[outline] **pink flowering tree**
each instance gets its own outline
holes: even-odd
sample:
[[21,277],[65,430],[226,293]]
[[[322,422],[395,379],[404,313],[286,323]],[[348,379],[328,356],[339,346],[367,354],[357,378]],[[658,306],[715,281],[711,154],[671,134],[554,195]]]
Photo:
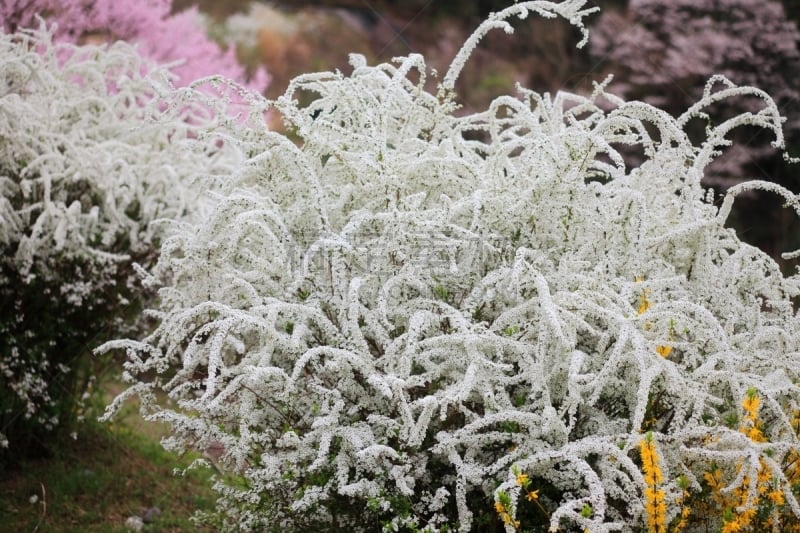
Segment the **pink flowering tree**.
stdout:
[[199,13],[195,7],[171,15],[171,0],[137,0],[131,4],[110,0],[6,0],[0,4],[0,23],[6,32],[13,32],[21,28],[38,27],[37,17],[42,17],[48,24],[57,23],[56,39],[73,43],[100,41],[123,40],[136,45],[142,55],[160,64],[170,65],[177,85],[185,85],[199,78],[212,75],[220,75],[236,81],[257,92],[263,91],[269,82],[269,76],[262,67],[250,73],[237,61],[235,48],[223,49],[208,37],[199,21]]
[[768,90],[779,104],[799,98],[795,80],[800,66],[799,33],[796,24],[788,19],[780,2],[773,0],[755,3],[748,0],[631,0],[625,11],[611,10],[603,13],[594,27],[590,43],[592,54],[597,58],[610,61],[615,74],[621,77],[612,87],[626,96],[646,96],[649,101],[672,108],[685,106],[695,100],[708,77],[714,74],[722,74],[736,83],[758,85]]

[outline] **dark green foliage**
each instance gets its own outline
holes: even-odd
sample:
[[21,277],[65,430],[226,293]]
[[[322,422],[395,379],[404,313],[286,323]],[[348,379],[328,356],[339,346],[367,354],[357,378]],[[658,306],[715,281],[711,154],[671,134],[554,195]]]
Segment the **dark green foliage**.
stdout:
[[[23,276],[13,263],[13,254],[5,247],[0,265],[0,355],[0,431],[9,441],[8,448],[0,448],[0,462],[15,462],[20,459],[49,453],[64,435],[74,430],[84,404],[82,397],[97,374],[103,371],[103,361],[92,357],[91,350],[122,328],[124,322],[120,317],[126,309],[130,315],[140,306],[125,304],[134,298],[126,284],[128,265],[115,265],[111,271],[88,260],[55,256],[47,260],[48,271],[58,272],[58,277],[42,275],[35,270],[29,276]],[[92,283],[92,291],[80,302],[70,301],[62,296],[61,286],[76,283]],[[101,284],[93,276],[108,276]]]

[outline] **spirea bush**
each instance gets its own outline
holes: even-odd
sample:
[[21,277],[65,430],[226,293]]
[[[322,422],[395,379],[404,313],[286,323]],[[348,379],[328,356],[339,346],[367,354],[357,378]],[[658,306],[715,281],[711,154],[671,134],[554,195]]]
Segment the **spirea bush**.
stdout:
[[[800,516],[795,469],[798,447],[800,336],[792,299],[800,294],[797,276],[784,277],[771,257],[740,241],[725,223],[736,195],[753,187],[773,191],[798,211],[798,199],[773,183],[749,182],[732,187],[720,200],[700,185],[704,170],[727,145],[729,131],[746,124],[771,131],[776,149],[782,147],[781,117],[772,99],[760,90],[712,77],[699,101],[677,118],[643,102],[624,102],[597,85],[593,95],[520,93],[495,99],[485,111],[459,116],[452,89],[462,67],[483,35],[496,28],[512,31],[506,19],[525,16],[564,17],[583,30],[584,0],[520,2],[488,18],[466,42],[433,95],[424,89],[428,73],[423,58],[414,54],[374,68],[352,55],[353,72],[300,75],[273,105],[285,118],[289,137],[271,131],[238,143],[250,160],[229,177],[210,216],[167,237],[148,283],[162,283],[155,327],[143,340],[112,340],[99,351],[126,350],[129,387],[109,408],[108,417],[129,397],[139,396],[145,417],[171,424],[170,448],[203,450],[221,471],[216,522],[223,530],[268,531],[546,531],[665,531],[667,523],[696,531],[732,529],[741,516],[788,529]],[[760,98],[760,110],[721,120],[694,143],[684,126],[717,102],[739,95]],[[643,163],[631,169],[620,154],[621,148],[641,150]]]
[[52,43],[52,30],[41,30],[0,35],[0,302],[0,443],[10,457],[46,447],[53,429],[68,427],[79,414],[81,398],[92,376],[91,350],[135,321],[133,311],[146,296],[138,285],[133,262],[149,267],[157,254],[163,227],[157,220],[183,220],[203,207],[191,182],[206,177],[205,188],[216,174],[230,174],[237,151],[207,136],[218,119],[205,100],[192,101],[189,88],[178,94],[171,87],[172,73],[144,60],[130,45],[120,42],[108,48]]

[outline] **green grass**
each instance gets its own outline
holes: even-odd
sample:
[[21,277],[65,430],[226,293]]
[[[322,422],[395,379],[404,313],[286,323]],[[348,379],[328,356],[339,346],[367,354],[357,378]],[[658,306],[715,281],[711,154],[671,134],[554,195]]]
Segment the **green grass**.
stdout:
[[[128,517],[142,514],[147,508],[158,507],[162,512],[152,523],[145,525],[143,532],[207,531],[189,520],[196,510],[212,511],[215,499],[207,470],[194,470],[182,477],[173,476],[173,470],[189,465],[191,458],[179,458],[161,448],[159,441],[165,430],[157,424],[144,422],[132,407],[128,407],[112,425],[88,422],[81,429],[76,440],[69,439],[51,457],[28,461],[0,475],[0,530],[19,532],[126,532],[125,522]],[[39,501],[30,502],[34,494]]]

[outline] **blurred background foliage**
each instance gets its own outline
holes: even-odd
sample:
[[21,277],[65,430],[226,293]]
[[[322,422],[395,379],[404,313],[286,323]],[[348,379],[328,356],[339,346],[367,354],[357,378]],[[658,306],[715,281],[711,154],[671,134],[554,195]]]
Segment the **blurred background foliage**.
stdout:
[[[589,0],[588,4],[601,7],[602,13],[592,17],[592,41],[579,51],[577,32],[563,21],[549,21],[533,16],[515,24],[515,35],[493,32],[484,40],[466,68],[457,87],[464,112],[479,110],[498,95],[512,93],[516,82],[540,92],[564,90],[588,93],[592,83],[614,73],[611,91],[630,99],[643,99],[677,115],[696,100],[707,78],[721,72],[738,84],[755,84],[775,97],[785,117],[788,153],[800,156],[800,31],[800,0]],[[291,78],[303,72],[338,69],[347,74],[349,52],[362,53],[370,63],[388,61],[395,56],[419,53],[442,74],[463,41],[484,17],[511,4],[511,0],[281,0],[252,3],[248,0],[174,0],[176,11],[196,4],[208,17],[210,31],[218,40],[237,42],[240,59],[252,67],[263,63],[273,77],[265,95],[273,98],[282,94]],[[731,185],[744,179],[769,179],[800,193],[799,165],[789,165],[769,145],[772,140],[764,132],[740,130],[733,137],[738,146],[709,169],[706,184],[721,194]],[[783,261],[779,253],[800,247],[800,225],[775,196],[753,193],[738,200],[731,222],[743,239],[760,247],[777,260],[785,272],[793,271],[796,263]],[[721,118],[737,109],[719,109]],[[743,110],[754,103],[741,102]]]

